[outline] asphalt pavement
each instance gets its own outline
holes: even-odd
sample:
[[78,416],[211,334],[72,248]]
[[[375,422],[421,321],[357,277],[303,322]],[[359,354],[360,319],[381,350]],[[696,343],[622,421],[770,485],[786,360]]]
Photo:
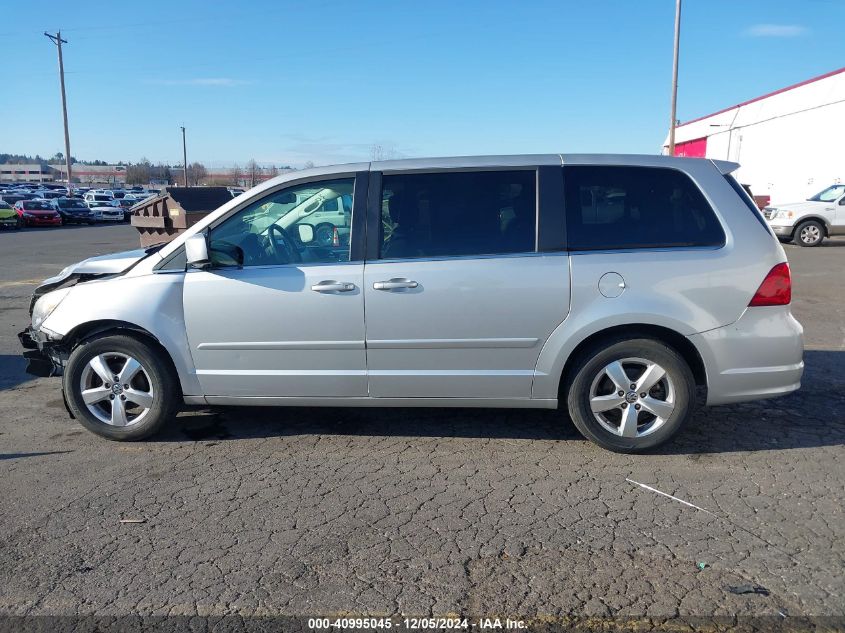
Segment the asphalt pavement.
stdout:
[[[697,410],[691,424],[673,441],[653,455],[626,456],[609,453],[581,439],[563,414],[549,411],[384,409],[231,409],[185,413],[160,437],[138,444],[112,443],[90,434],[65,414],[58,380],[25,376],[15,333],[27,325],[27,301],[37,281],[84,257],[138,246],[135,229],[122,225],[0,232],[0,612],[0,616],[146,615],[254,617],[276,615],[500,615],[536,622],[562,621],[568,616],[655,618],[694,616],[839,617],[845,615],[845,320],[845,240],[834,240],[815,250],[787,246],[794,277],[794,313],[806,329],[805,383],[798,393],[776,400]],[[730,589],[748,585],[767,591],[735,594]]]

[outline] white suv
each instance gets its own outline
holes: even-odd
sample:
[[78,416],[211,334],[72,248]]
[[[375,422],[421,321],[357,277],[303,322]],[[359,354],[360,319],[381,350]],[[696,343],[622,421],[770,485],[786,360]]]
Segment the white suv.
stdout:
[[763,213],[776,235],[781,239],[792,240],[800,246],[810,247],[819,245],[825,237],[836,235],[845,235],[845,184],[834,184],[805,201],[766,207]]
[[109,203],[114,200],[113,196],[109,193],[102,193],[95,191],[89,191],[84,195],[83,199],[90,209],[94,209],[96,207],[100,207],[105,206]]

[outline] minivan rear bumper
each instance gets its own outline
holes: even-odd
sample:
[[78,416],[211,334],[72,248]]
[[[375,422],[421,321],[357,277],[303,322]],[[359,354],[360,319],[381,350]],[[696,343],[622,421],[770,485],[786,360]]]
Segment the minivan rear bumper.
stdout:
[[792,315],[789,306],[772,306],[768,307],[749,307],[737,321],[726,326],[688,337],[698,349],[705,366],[708,390],[707,405],[726,404],[775,397],[789,394],[799,388],[804,366],[803,359],[803,328]]

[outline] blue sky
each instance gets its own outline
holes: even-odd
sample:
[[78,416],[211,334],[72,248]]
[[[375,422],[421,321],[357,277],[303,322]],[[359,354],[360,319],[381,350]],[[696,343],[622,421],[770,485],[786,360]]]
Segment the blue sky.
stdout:
[[[256,161],[300,166],[308,160],[321,164],[369,159],[373,143],[404,156],[546,152],[658,152],[668,125],[674,0],[508,1],[500,0],[394,1],[292,0],[224,2],[146,0],[142,3],[43,0],[5,3],[0,22],[0,54],[4,97],[0,102],[0,152],[50,155],[64,149],[55,50],[42,32],[63,31],[72,154],[87,159],[181,162],[180,124],[188,127],[188,158],[219,166]],[[684,121],[845,65],[845,2],[838,0],[684,0],[678,116]]]

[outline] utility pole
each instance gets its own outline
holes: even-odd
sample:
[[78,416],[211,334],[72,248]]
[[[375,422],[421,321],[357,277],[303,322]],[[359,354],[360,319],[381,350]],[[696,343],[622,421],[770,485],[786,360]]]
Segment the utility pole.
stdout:
[[186,130],[184,126],[181,126],[182,137],[183,143],[183,156],[184,176],[185,188],[189,187],[188,174],[188,168],[186,150],[186,143],[185,132]]
[[62,49],[62,44],[68,42],[62,39],[59,30],[55,35],[44,33],[57,47],[60,78],[64,130],[65,148],[65,155],[67,175],[67,185],[68,195],[72,195],[72,173],[67,110]]
[[681,0],[676,0],[676,9],[674,31],[674,47],[672,79],[671,109],[670,122],[668,152],[670,156],[674,156],[675,148],[676,110],[677,100],[677,91],[679,52],[681,9]]

